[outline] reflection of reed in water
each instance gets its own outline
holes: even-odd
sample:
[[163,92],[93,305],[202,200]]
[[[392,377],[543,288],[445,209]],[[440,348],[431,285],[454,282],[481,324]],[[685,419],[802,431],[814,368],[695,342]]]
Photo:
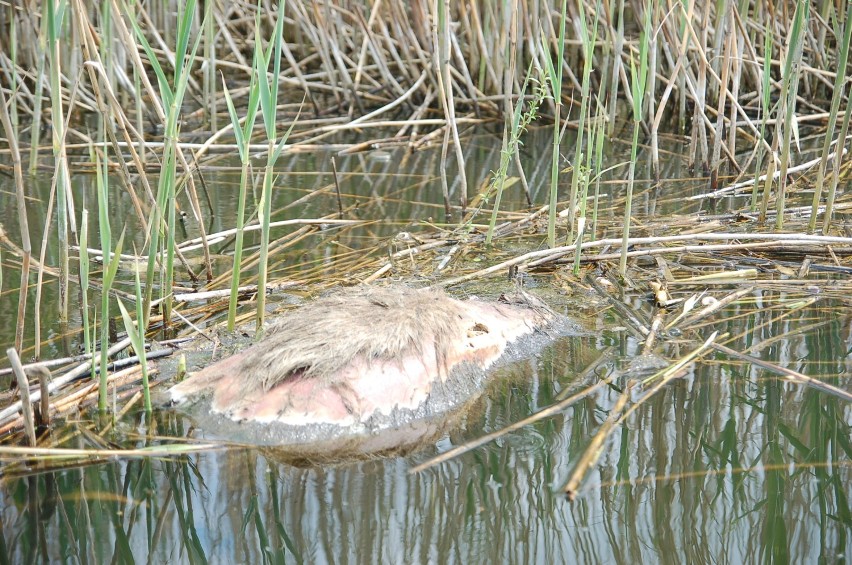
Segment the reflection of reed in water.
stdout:
[[[848,526],[838,518],[849,510],[850,458],[843,446],[849,434],[849,406],[835,397],[779,379],[735,361],[697,363],[684,378],[641,407],[607,446],[578,500],[569,505],[558,489],[612,407],[621,386],[606,387],[558,415],[418,475],[408,474],[413,465],[438,452],[521,419],[552,402],[561,392],[587,386],[576,381],[600,346],[616,341],[637,351],[642,345],[619,331],[602,330],[598,335],[560,339],[533,364],[512,365],[510,378],[500,375],[477,409],[433,448],[411,457],[358,461],[338,466],[303,469],[276,462],[264,449],[232,449],[169,459],[102,460],[57,470],[32,469],[30,478],[4,477],[0,494],[1,551],[14,563],[124,561],[238,563],[282,562],[397,563],[602,563],[662,561],[724,563],[736,556],[774,554],[802,564],[848,554]],[[733,305],[721,324],[738,336],[730,347],[771,344],[768,360],[793,365],[793,355],[806,354],[812,374],[831,375],[848,388],[847,358],[834,352],[849,350],[852,336],[848,320],[829,308],[809,308],[789,314],[788,303],[803,296],[766,292],[764,302]],[[181,414],[155,413],[157,435],[179,438],[195,432]],[[117,428],[135,432],[151,425],[142,411]],[[132,434],[135,448],[157,443],[157,438]],[[84,448],[87,435],[75,435],[67,446]],[[788,331],[816,321],[823,325],[803,332]]]

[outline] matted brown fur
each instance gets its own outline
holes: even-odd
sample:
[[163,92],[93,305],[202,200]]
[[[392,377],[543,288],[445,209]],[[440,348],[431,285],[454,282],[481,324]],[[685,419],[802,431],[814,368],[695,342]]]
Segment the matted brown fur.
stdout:
[[547,306],[524,292],[493,302],[453,299],[440,290],[363,286],[338,291],[283,315],[270,326],[267,337],[255,345],[211,365],[170,389],[171,400],[178,402],[210,396],[209,410],[236,421],[277,422],[292,425],[365,423],[377,414],[389,416],[395,409],[414,410],[428,399],[436,383],[444,383],[457,366],[485,369],[502,355],[507,345],[548,325],[556,315]]
[[438,365],[444,367],[451,338],[463,331],[463,319],[457,310],[458,302],[440,291],[418,290],[405,287],[382,288],[362,286],[340,291],[310,303],[309,312],[299,309],[285,314],[271,326],[268,335],[264,340],[264,350],[244,362],[247,389],[261,388],[268,390],[291,375],[298,374],[307,378],[317,378],[330,385],[335,376],[355,359],[384,360],[398,359],[411,354],[422,355],[426,344],[434,344]]

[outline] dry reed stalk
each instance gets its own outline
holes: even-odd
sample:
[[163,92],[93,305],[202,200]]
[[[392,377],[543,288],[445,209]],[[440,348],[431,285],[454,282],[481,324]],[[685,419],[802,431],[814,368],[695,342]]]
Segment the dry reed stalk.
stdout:
[[[426,30],[428,4],[420,1],[409,6],[398,0],[375,3],[368,7],[319,4],[293,0],[292,39],[287,46],[287,67],[278,80],[307,92],[316,112],[323,103],[316,93],[329,92],[337,101],[337,109],[345,111],[399,95],[427,65],[435,49]],[[494,57],[507,41],[506,14],[516,13],[523,27],[526,47],[518,52],[525,57],[521,69],[532,59],[541,63],[542,51],[536,36],[551,44],[557,35],[552,16],[553,2],[519,2],[515,4],[465,4],[454,6],[448,17],[453,29],[449,37],[453,94],[459,103],[471,105],[478,116],[496,111],[483,102],[485,95],[507,96],[502,76],[506,62]],[[726,31],[735,28],[734,54],[743,53],[751,61],[758,60],[752,42],[769,32],[783,36],[790,33],[790,21],[760,1],[745,15],[706,2],[696,14],[694,2],[671,5],[658,24],[668,41],[657,44],[660,77],[666,77],[678,92],[675,112],[682,114],[688,101],[707,104],[706,96],[697,96],[700,67],[705,64],[708,78],[719,74],[723,60],[704,61],[704,46],[723,47]],[[267,19],[270,11],[245,4],[210,3],[209,13],[218,30],[215,44],[205,43],[207,70],[247,68],[244,52],[251,49],[251,37],[245,37],[259,8]],[[597,50],[603,53],[605,64],[597,66],[597,82],[626,82],[623,46],[632,46],[636,27],[630,20],[642,14],[628,9],[624,17],[618,17],[619,2],[604,5],[601,21],[619,57],[610,57],[602,43]],[[821,84],[832,90],[832,58],[822,55],[815,37],[827,35],[828,25],[816,18],[806,29],[802,104],[807,104],[812,85]],[[174,55],[164,39],[173,35],[172,24],[163,9],[155,8],[150,14],[141,9],[137,15],[163,58],[174,63]],[[134,43],[121,35],[123,23],[115,21],[115,33],[121,43],[109,51],[110,60],[102,62],[126,85],[132,84],[131,74],[144,84],[144,76],[135,71],[128,74],[125,56],[135,68],[133,48],[124,54],[121,49]],[[740,90],[749,96],[760,75],[752,65],[740,66],[734,55],[729,97],[740,80]],[[33,71],[42,58],[30,47],[38,42],[21,42],[17,63],[21,74],[31,71],[39,87],[38,73]],[[18,102],[29,114],[41,109],[34,94],[23,83]],[[574,49],[567,57],[566,75],[574,82],[581,53]],[[21,19],[21,37],[37,35],[37,17]],[[72,76],[82,61],[71,53],[63,54]],[[678,67],[678,52],[686,52],[695,63]],[[85,32],[74,15],[70,31],[83,37]],[[580,10],[571,2],[567,14],[576,22]],[[420,90],[423,97],[434,91],[434,80]],[[565,43],[573,49],[580,42],[569,37]],[[709,82],[710,97],[715,95],[717,83]],[[214,104],[221,102],[221,93],[208,99]],[[192,83],[193,92],[204,93],[199,84]],[[732,153],[730,128],[726,152]],[[93,104],[95,97],[86,92],[83,96]],[[522,77],[514,76],[515,92]],[[109,4],[111,13],[119,13],[115,4]],[[615,96],[615,88],[609,88],[608,96]],[[629,100],[630,92],[620,93]]]
[[48,448],[0,446],[0,456],[15,456],[16,461],[22,457],[32,459],[41,456],[53,459],[60,458],[77,458],[84,457],[101,459],[114,457],[125,458],[153,458],[179,456],[206,451],[225,449],[229,446],[219,444],[176,444],[168,446],[155,446],[139,449],[90,449]]
[[731,357],[739,359],[780,375],[791,382],[811,387],[817,390],[831,394],[848,402],[852,402],[852,395],[847,391],[825,382],[803,374],[762,360],[747,354],[736,351],[721,344],[713,344],[711,347]]
[[[94,97],[103,116],[111,116],[122,135],[136,167],[140,180],[150,201],[154,201],[153,193],[150,188],[145,168],[135,149],[135,145],[128,131],[129,122],[122,106],[115,97],[108,79],[104,74],[104,66],[97,48],[100,39],[94,37],[94,28],[88,21],[82,0],[73,0],[75,8],[74,12],[78,17],[78,27],[83,30],[82,48],[87,61],[85,65]],[[147,218],[141,202],[135,190],[123,158],[116,159],[122,173],[121,178],[135,210],[141,226],[147,231]],[[104,127],[117,158],[122,155],[113,127]],[[101,92],[100,79],[103,75],[104,94]],[[142,136],[135,132],[137,140],[141,140]]]
[[701,310],[690,315],[681,320],[675,319],[664,328],[668,330],[678,324],[685,328],[691,328],[700,321],[719,311],[729,305],[754,292],[755,287],[748,287],[734,291],[720,300],[716,300],[706,306]]
[[648,120],[652,120],[650,128],[651,161],[653,178],[656,185],[660,185],[660,173],[657,122],[653,119],[657,113],[655,109],[657,88],[656,84],[658,69],[658,47],[657,38],[659,34],[659,23],[658,4],[655,0],[644,8],[651,11],[652,32],[648,41],[648,63],[649,69],[647,90],[649,94],[647,103],[648,107],[646,114]]
[[[54,378],[50,384],[49,388],[51,392],[58,390],[62,387],[90,371],[92,367],[92,363],[87,361],[82,363],[72,370],[59,377]],[[19,401],[12,404],[0,411],[0,425],[5,424],[11,416],[21,409],[21,402]],[[107,352],[107,356],[113,356],[120,351],[128,347],[131,343],[129,338],[125,338],[109,348]],[[40,399],[40,393],[36,392],[31,396],[31,400],[36,401]],[[96,356],[95,363],[97,367],[97,360],[98,356]]]
[[[628,239],[628,246],[694,241],[750,240],[760,243],[760,246],[787,245],[797,248],[807,245],[824,246],[835,244],[852,245],[852,238],[846,238],[830,236],[802,235],[793,233],[779,234],[744,233],[740,234],[730,233],[695,233],[670,236],[650,237],[646,238],[636,237]],[[575,244],[555,248],[529,252],[480,270],[447,280],[437,282],[435,286],[446,287],[488,276],[492,276],[514,266],[534,267],[553,262],[572,253],[577,249]],[[585,242],[581,246],[583,250],[622,244],[620,238],[609,238]],[[629,252],[628,256],[664,253],[669,250],[663,248],[654,250]],[[747,244],[732,244],[736,247],[725,244],[719,249],[735,249]],[[609,260],[618,255],[616,253],[600,256]],[[700,251],[708,247],[697,246],[689,250]]]
[[61,90],[62,62],[59,33],[63,23],[64,11],[56,12],[60,6],[54,2],[47,2],[45,17],[47,21],[47,59],[49,67],[52,134],[52,146],[55,168],[57,191],[57,237],[59,257],[59,321],[67,321],[68,315],[69,259],[68,255],[69,233],[76,233],[73,196],[70,185],[70,178],[66,148],[66,115],[70,115],[71,108],[65,113],[63,96]]
[[[738,101],[740,97],[740,86],[742,77],[744,48],[744,42],[742,38],[745,35],[742,30],[737,5],[731,4],[730,11],[732,32],[730,41],[732,42],[734,54],[730,60],[731,88],[726,90],[727,95],[733,101],[730,105],[728,120],[728,137],[727,141],[728,155],[736,155],[736,146],[737,134],[736,119],[738,111]],[[746,117],[746,122],[751,125],[751,120]]]
[[737,334],[728,337],[723,343],[728,344],[733,343],[763,328],[771,327],[775,324],[789,317],[798,312],[815,304],[821,300],[821,297],[813,297],[798,301],[790,305],[785,305],[781,313],[777,316],[772,317],[759,324],[756,324]]
[[41,337],[41,302],[43,287],[43,278],[45,271],[45,261],[49,239],[50,228],[54,202],[56,193],[56,186],[54,182],[51,187],[42,235],[42,242],[37,269],[36,293],[34,309],[34,356],[36,360],[40,359]]
[[[228,288],[224,290],[219,290],[185,293],[175,293],[174,298],[175,302],[182,302],[205,301],[218,298],[227,298],[231,292]],[[287,281],[289,282],[269,283],[266,289],[268,293],[273,293],[304,286],[304,283],[297,281]],[[248,285],[237,288],[240,294],[247,294],[256,293],[258,289],[256,285]]]
[[[714,135],[714,141],[711,159],[710,189],[714,191],[718,189],[719,170],[721,166],[721,149],[723,141],[723,136],[725,117],[725,102],[727,97],[729,76],[732,64],[732,55],[735,32],[727,17],[723,14],[720,18],[720,24],[724,30],[726,23],[728,30],[723,32],[726,36],[723,55],[721,77],[719,88],[716,116],[716,125]],[[721,33],[717,33],[717,37],[721,37]],[[726,11],[730,10],[730,6]]]
[[[21,161],[17,143],[17,137],[12,124],[5,95],[2,88],[0,88],[0,122],[3,126],[10,149],[15,183],[17,215],[22,245],[21,252],[22,261],[20,278],[18,308],[15,326],[15,350],[22,349],[27,299],[29,284],[29,273],[31,261],[31,243],[26,208],[25,193]],[[6,236],[0,227],[0,236]]]
[[642,355],[649,355],[653,350],[656,343],[656,340],[663,328],[666,311],[662,308],[658,308],[653,318],[646,338],[642,350]]
[[592,439],[578,462],[563,489],[569,501],[574,501],[578,494],[578,490],[588,471],[596,464],[602,453],[604,443],[619,420],[620,416],[630,397],[633,383],[628,383],[610,411],[606,419],[601,425],[597,433]]
[[[146,67],[142,63],[137,45],[126,25],[123,18],[117,15],[125,13],[119,9],[117,0],[110,0],[112,8],[116,16],[113,20],[123,42],[127,45],[133,45],[134,49],[129,50],[131,61],[136,69],[148,95],[148,99],[153,107],[158,119],[162,124],[166,124],[166,114],[158,95],[148,79]],[[193,175],[180,144],[175,144],[175,156],[185,172],[187,184],[187,192],[190,198],[191,207],[195,216],[196,223],[202,237],[205,268],[208,281],[212,279],[212,267],[210,256],[209,247],[206,243],[206,229],[202,220],[201,209],[199,204]],[[147,13],[140,9],[140,14],[144,20],[148,18]],[[161,218],[167,217],[166,211],[160,211]],[[156,202],[151,195],[152,201],[152,206],[156,206]],[[150,284],[153,282],[148,280],[146,284]]]

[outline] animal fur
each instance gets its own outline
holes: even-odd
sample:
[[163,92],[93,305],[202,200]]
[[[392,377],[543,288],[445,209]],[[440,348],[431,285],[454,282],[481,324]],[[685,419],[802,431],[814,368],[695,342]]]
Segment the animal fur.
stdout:
[[500,303],[455,300],[441,291],[391,287],[384,288],[363,286],[336,292],[281,316],[270,328],[267,338],[247,349],[206,368],[169,390],[172,399],[179,402],[212,391],[211,410],[233,420],[276,421],[293,424],[326,423],[345,425],[368,420],[374,413],[388,414],[396,407],[414,409],[428,397],[435,382],[444,382],[452,368],[465,363],[485,369],[502,354],[508,344],[548,324],[555,314],[542,303],[523,292]]

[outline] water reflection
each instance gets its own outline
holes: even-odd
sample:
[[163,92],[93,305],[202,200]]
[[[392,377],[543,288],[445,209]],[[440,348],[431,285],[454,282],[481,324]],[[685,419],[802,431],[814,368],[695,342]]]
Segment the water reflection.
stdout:
[[[780,380],[762,370],[718,355],[709,357],[642,407],[610,438],[578,501],[569,504],[559,490],[620,393],[624,380],[552,418],[416,476],[407,471],[432,455],[517,420],[554,401],[559,392],[581,388],[575,377],[608,346],[620,351],[616,369],[626,369],[643,347],[626,333],[611,329],[621,323],[585,304],[600,329],[598,336],[568,338],[553,345],[536,361],[512,366],[459,429],[412,455],[318,468],[295,468],[258,449],[234,449],[169,459],[117,460],[26,468],[5,460],[0,468],[0,563],[231,562],[551,563],[556,562],[636,563],[839,562],[852,557],[848,539],[852,526],[848,488],[852,483],[852,411],[843,401],[816,390]],[[273,278],[290,277],[321,267],[328,278],[341,276],[349,264],[337,258],[430,219],[442,220],[438,151],[425,151],[387,161],[359,155],[338,159],[345,205],[354,205],[350,216],[377,222],[362,228],[315,231],[275,257]],[[774,282],[761,283],[751,303],[731,307],[701,328],[701,338],[716,329],[736,337],[728,346],[849,389],[852,328],[847,311],[848,283],[840,279],[838,288],[822,287],[825,300],[796,311],[787,306],[812,294]],[[319,217],[337,210],[328,157],[308,154],[287,163],[275,188],[274,220]],[[140,415],[128,415],[110,439],[125,447],[156,445],[159,437],[195,435],[192,424],[176,413],[158,413],[152,423]],[[205,168],[205,179],[212,188],[208,233],[233,227],[238,173],[225,161]],[[692,213],[704,204],[686,201],[683,196],[707,183],[697,179],[692,187],[641,191],[633,203],[637,218]],[[43,335],[55,337],[42,357],[58,357],[74,351],[75,342],[56,324],[55,283],[48,279],[42,306]],[[0,343],[11,343],[17,302],[15,260],[3,251],[4,286],[0,291]],[[469,180],[482,181],[499,157],[499,141],[483,136],[465,146]],[[111,217],[129,222],[126,249],[143,246],[144,235],[134,228],[130,200],[116,196]],[[524,158],[528,179],[549,178],[549,150],[537,151],[532,141]],[[91,176],[74,176],[75,196],[92,210],[95,200]],[[11,195],[0,190],[0,223],[16,226]],[[50,179],[32,179],[32,194],[46,203]],[[695,345],[686,335],[665,352],[674,359]],[[601,208],[619,199],[623,185],[605,185]],[[670,159],[662,178],[682,178],[680,159]],[[32,206],[31,225],[44,224],[43,206]],[[77,435],[65,447],[91,447],[88,435]],[[542,203],[547,183],[532,184],[533,198]],[[520,191],[503,198],[506,206],[523,206]],[[181,233],[187,240],[199,234],[190,218]],[[48,245],[46,264],[56,264],[56,248]],[[78,429],[72,424],[53,433],[56,439]],[[212,252],[227,255],[230,243],[225,241]],[[179,282],[190,285],[189,277],[179,272]],[[635,309],[648,307],[636,296]]]
[[[349,562],[440,563],[663,562],[680,563],[776,561],[837,562],[849,557],[850,510],[847,490],[852,481],[849,407],[836,397],[776,379],[763,371],[720,358],[703,363],[638,410],[627,425],[610,439],[579,500],[569,504],[559,490],[620,392],[614,387],[575,405],[563,414],[415,476],[407,470],[431,455],[527,415],[552,402],[562,390],[580,388],[575,376],[607,345],[623,346],[625,367],[638,344],[618,332],[603,331],[599,336],[564,338],[545,351],[538,360],[510,365],[462,427],[424,450],[406,457],[370,460],[322,468],[297,468],[277,461],[273,455],[249,448],[198,454],[179,459],[110,461],[3,480],[0,549],[7,562],[56,562],[87,563],[146,559],[150,562]],[[838,386],[849,386],[847,352],[852,344],[848,321],[830,309],[811,308],[763,326],[778,315],[771,306],[758,311],[739,307],[726,313],[728,331],[747,330],[732,346],[740,350],[768,341],[763,358],[813,374],[819,372]],[[117,441],[141,433],[137,446],[154,443],[145,433],[176,436],[191,434],[191,424],[174,413],[159,413],[154,427],[138,417],[125,421]],[[787,325],[815,328],[772,343]],[[760,293],[764,305],[778,304],[778,293]]]

